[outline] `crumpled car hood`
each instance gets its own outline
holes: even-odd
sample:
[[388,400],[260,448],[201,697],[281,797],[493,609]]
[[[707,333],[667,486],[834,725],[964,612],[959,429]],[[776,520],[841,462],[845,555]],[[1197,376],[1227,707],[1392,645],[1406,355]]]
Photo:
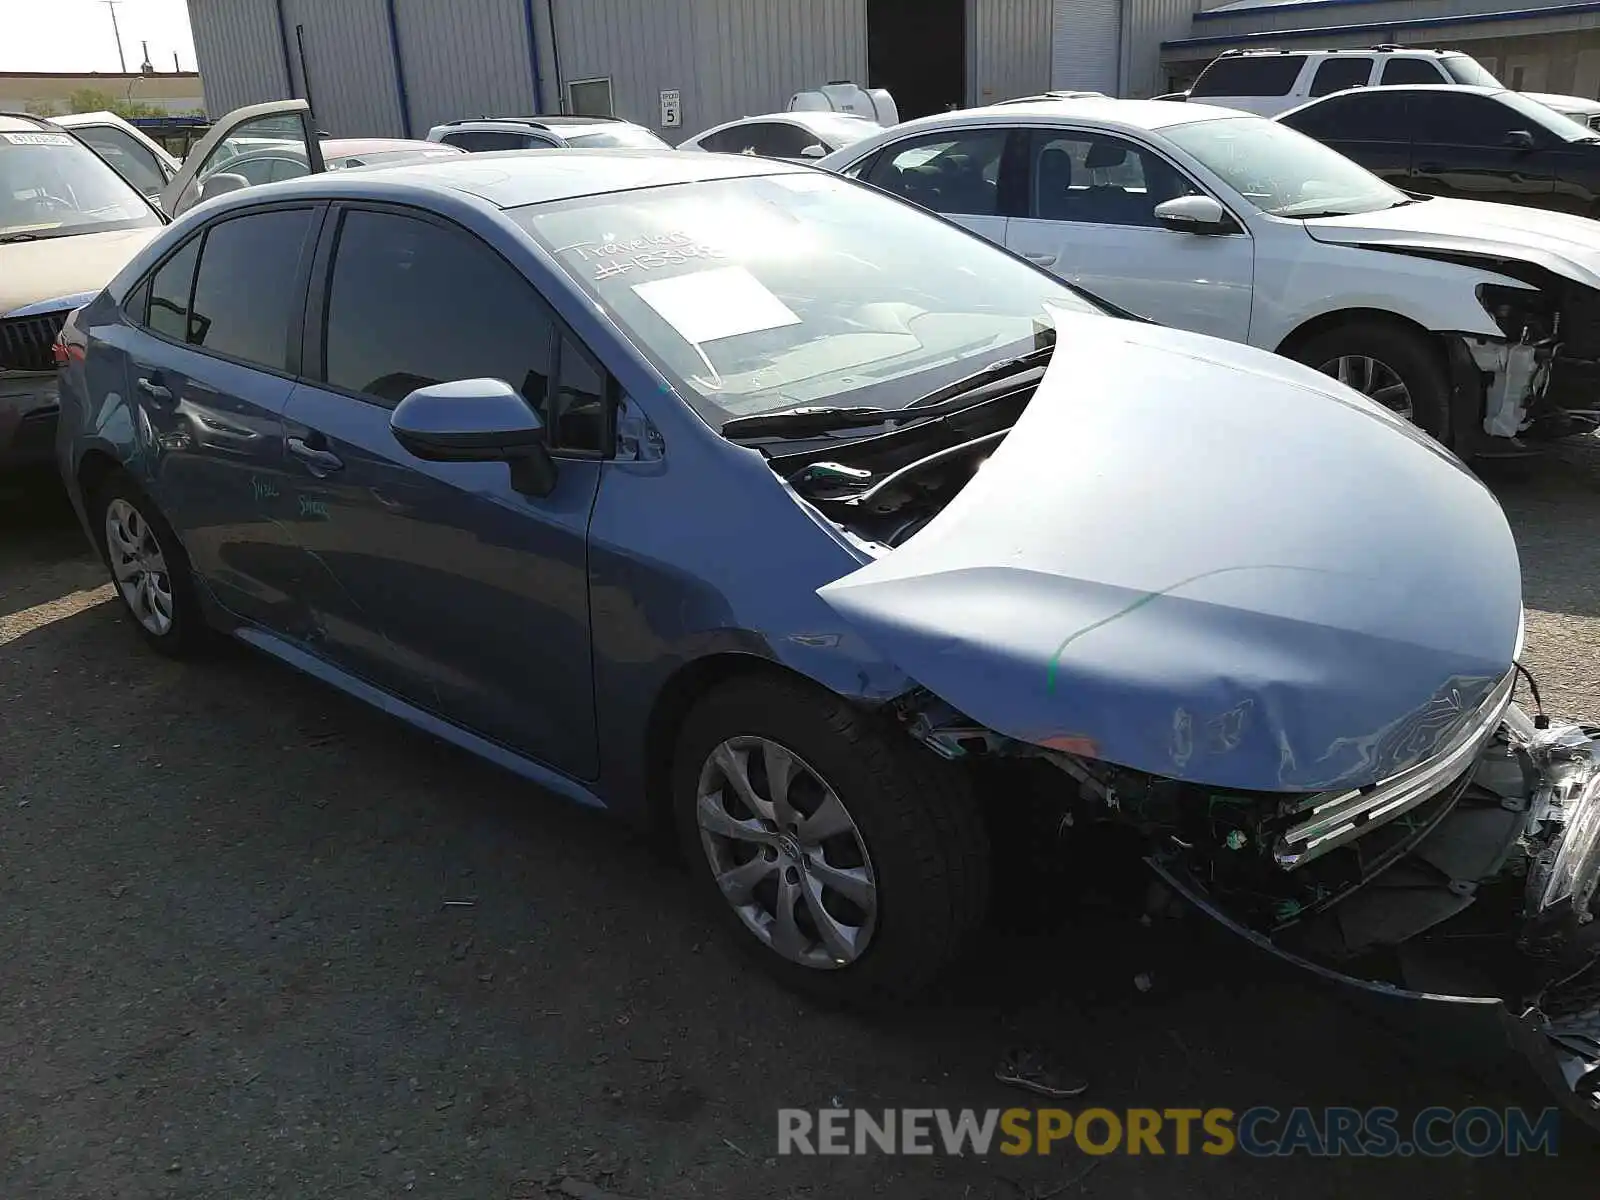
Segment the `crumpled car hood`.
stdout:
[[1519,206],[1439,197],[1376,212],[1304,221],[1307,234],[1320,242],[1461,254],[1530,262],[1590,287],[1600,287],[1600,240],[1596,239],[1593,219]]
[[1032,403],[979,473],[933,521],[901,546],[818,592],[898,668],[976,721],[1009,737],[1086,754],[1142,771],[1227,788],[1294,791],[1363,786],[1430,757],[1510,668],[1521,634],[1520,568],[1514,541],[1498,502],[1453,456],[1404,421],[1327,377],[1266,352],[1193,334],[1097,316],[1057,313],[1058,349]]

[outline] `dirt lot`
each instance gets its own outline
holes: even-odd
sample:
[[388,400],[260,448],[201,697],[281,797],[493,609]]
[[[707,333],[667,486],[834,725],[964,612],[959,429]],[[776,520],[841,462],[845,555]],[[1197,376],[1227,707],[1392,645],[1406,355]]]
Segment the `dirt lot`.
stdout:
[[[1204,953],[1176,931],[1119,918],[1048,936],[997,932],[972,972],[928,1008],[882,1024],[813,1012],[751,973],[706,936],[682,876],[614,827],[242,650],[199,665],[172,665],[145,651],[119,613],[59,499],[34,485],[0,499],[0,1122],[0,1196],[50,1198],[328,1196],[535,1197],[569,1177],[630,1197],[1344,1196],[1593,1197],[1600,1151],[1569,1125],[1558,1158],[1332,1161],[1069,1156],[1050,1160],[774,1159],[777,1106],[992,1106],[1022,1101],[989,1078],[996,1052],[1016,1042],[1059,1047],[1093,1076],[1092,1100],[1111,1106],[1391,1105],[1400,1109],[1515,1101],[1407,1059],[1404,1045],[1303,986],[1269,982],[1245,955]],[[1531,664],[1553,713],[1600,715],[1600,452],[1572,449],[1558,462],[1495,479],[1524,547]],[[1148,994],[1131,980],[1153,970]]]

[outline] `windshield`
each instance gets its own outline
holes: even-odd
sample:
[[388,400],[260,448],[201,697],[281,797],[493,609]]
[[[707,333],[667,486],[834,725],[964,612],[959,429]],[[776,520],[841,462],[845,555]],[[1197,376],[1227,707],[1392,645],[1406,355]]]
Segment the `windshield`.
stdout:
[[160,219],[141,195],[108,164],[69,133],[0,128],[0,240],[27,236],[44,238],[160,225]]
[[944,221],[848,180],[815,171],[729,179],[637,190],[524,207],[509,212],[614,319],[709,423],[804,405],[899,407],[1003,358],[1033,350],[1053,325],[1046,305],[1083,312],[1103,311],[1053,277]]
[[1452,81],[1459,84],[1478,86],[1497,87],[1502,86],[1497,78],[1472,57],[1462,54],[1443,55],[1439,60],[1439,64]]
[[670,145],[648,130],[637,126],[620,125],[613,129],[563,136],[568,145],[574,147],[607,148],[667,149]]
[[1341,154],[1283,124],[1252,116],[1239,116],[1172,126],[1163,131],[1168,139],[1212,171],[1259,210],[1270,215],[1286,217],[1364,213],[1408,203],[1408,197]]

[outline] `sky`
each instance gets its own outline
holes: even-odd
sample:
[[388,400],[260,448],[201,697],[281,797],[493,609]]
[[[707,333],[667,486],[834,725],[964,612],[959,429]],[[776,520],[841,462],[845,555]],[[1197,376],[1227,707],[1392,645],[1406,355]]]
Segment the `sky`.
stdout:
[[[96,0],[0,0],[0,72],[115,72],[121,68],[109,8]],[[128,70],[137,71],[143,59],[141,40],[148,40],[151,61],[158,70],[172,71],[175,52],[184,70],[196,70],[186,0],[121,0],[115,10]]]

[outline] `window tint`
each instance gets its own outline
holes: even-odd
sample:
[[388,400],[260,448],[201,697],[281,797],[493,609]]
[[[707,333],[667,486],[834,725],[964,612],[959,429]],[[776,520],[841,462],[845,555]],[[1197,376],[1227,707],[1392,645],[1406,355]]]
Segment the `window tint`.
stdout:
[[150,283],[146,325],[155,332],[178,341],[188,341],[187,315],[201,237],[192,238],[155,273]]
[[716,134],[701,143],[704,148],[713,152],[757,155],[765,157],[799,157],[805,147],[815,143],[817,139],[796,126],[778,122],[762,121],[742,124]]
[[1371,71],[1371,61],[1363,57],[1342,58],[1335,57],[1326,59],[1318,66],[1308,93],[1313,97],[1327,95],[1334,92],[1367,84]]
[[1408,94],[1368,90],[1361,93],[1331,98],[1284,117],[1282,123],[1318,140],[1377,141],[1405,141],[1408,135]]
[[607,444],[606,433],[609,413],[606,375],[570,338],[561,338],[556,390],[546,413],[552,444],[570,449],[599,450]]
[[1290,94],[1305,61],[1304,56],[1272,54],[1219,58],[1206,67],[1190,90],[1191,98],[1212,96],[1281,96]]
[[290,326],[300,319],[303,297],[295,287],[301,250],[313,222],[312,209],[289,209],[253,213],[214,224],[206,233],[194,290],[189,341],[207,350],[280,371],[284,369]]
[[392,406],[417,388],[448,381],[484,377],[500,379],[517,388],[548,422],[552,444],[572,449],[600,450],[598,443],[583,445],[563,439],[596,436],[598,418],[594,400],[604,389],[592,368],[586,375],[576,354],[568,354],[552,419],[549,380],[554,356],[555,322],[532,285],[486,245],[464,231],[390,213],[355,211],[346,214],[339,237],[328,299],[325,342],[327,381]]
[[168,179],[152,153],[123,130],[111,127],[91,126],[74,130],[78,135],[104,158],[127,180],[147,195],[158,195],[165,185]]
[[805,149],[820,143],[818,137],[799,126],[787,123],[772,123],[767,128],[766,150],[757,152],[767,154],[774,157],[799,158]]
[[999,210],[999,173],[1007,136],[1005,129],[927,135],[894,144],[882,152],[864,178],[875,186],[939,213],[962,215],[996,215]]
[[1387,58],[1383,60],[1379,81],[1381,85],[1420,84],[1438,84],[1451,82],[1431,60],[1412,58]]
[[1163,201],[1198,192],[1180,172],[1154,153],[1118,138],[1088,133],[1060,133],[1038,130],[1031,135],[1033,168],[1029,214],[1040,219],[1127,226],[1158,226],[1153,209]]
[[1422,143],[1482,147],[1501,147],[1506,145],[1507,135],[1513,130],[1526,130],[1538,135],[1541,131],[1522,114],[1490,97],[1471,93],[1419,92],[1411,96],[1415,140]]
[[526,136],[509,132],[489,131],[464,131],[445,135],[442,140],[447,144],[461,147],[470,152],[487,152],[527,148],[532,143]]

